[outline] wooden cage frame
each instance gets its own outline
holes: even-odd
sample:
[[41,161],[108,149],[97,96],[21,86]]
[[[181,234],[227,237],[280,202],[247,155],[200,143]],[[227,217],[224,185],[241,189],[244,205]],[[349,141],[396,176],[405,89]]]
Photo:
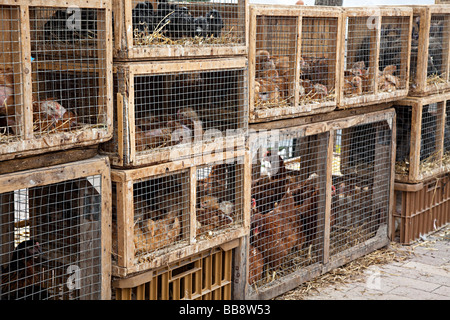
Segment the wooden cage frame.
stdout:
[[245,142],[245,135],[248,128],[248,104],[246,83],[247,75],[246,71],[247,67],[247,59],[241,57],[239,58],[203,60],[152,62],[115,64],[114,68],[114,73],[122,72],[124,79],[118,89],[115,110],[117,114],[117,127],[114,132],[114,137],[117,137],[117,153],[112,153],[103,149],[102,153],[109,154],[112,166],[125,167],[135,167],[176,160],[171,155],[171,151],[166,148],[159,150],[144,151],[141,155],[136,152],[135,127],[134,78],[137,75],[147,75],[151,76],[161,74],[177,72],[189,72],[206,71],[210,72],[241,68],[243,72],[242,77],[242,82],[245,86],[241,88],[241,97],[243,104],[239,112],[243,114],[238,125],[243,132],[224,137],[223,141],[223,145],[218,146],[216,141],[211,143],[200,141],[198,144],[195,140],[188,146],[176,146],[171,149],[178,148],[179,152],[180,158],[195,156],[209,151],[213,146],[222,147],[222,150],[229,150],[226,148],[244,148]]
[[[450,50],[450,6],[443,4],[441,5],[412,6],[414,16],[420,16],[420,21],[418,45],[416,74],[414,79],[409,80],[415,84],[415,87],[410,86],[409,91],[409,95],[414,96],[424,96],[432,94],[441,93],[450,90],[450,54],[448,53]],[[444,45],[446,46],[443,50],[443,67],[447,70],[443,72],[447,77],[446,83],[427,84],[427,72],[428,60],[424,57],[428,57],[429,45],[429,36],[431,17],[435,14],[447,14],[447,22],[445,25],[445,29],[449,37]],[[419,57],[423,57],[420,60]]]
[[[249,174],[248,156],[246,150],[237,151],[194,158],[190,160],[177,161],[134,169],[127,169],[123,170],[111,169],[111,180],[116,183],[117,223],[117,248],[118,252],[117,263],[113,263],[112,274],[118,277],[125,277],[130,274],[156,268],[166,264],[189,256],[207,249],[230,241],[248,234],[250,205],[249,192],[246,191],[249,186]],[[176,247],[156,257],[136,262],[133,239],[134,235],[134,214],[133,187],[133,183],[142,179],[178,171],[187,170],[190,178],[188,199],[189,205],[189,238],[186,245]],[[219,161],[223,161],[242,158],[244,162],[243,167],[244,174],[242,178],[244,194],[242,197],[243,203],[239,205],[243,220],[241,226],[218,234],[210,239],[197,239],[196,214],[196,170],[198,166]]]
[[[412,20],[413,12],[411,7],[393,6],[380,6],[371,8],[351,7],[343,8],[343,13],[340,40],[341,41],[340,52],[339,89],[337,93],[337,105],[338,109],[344,109],[350,107],[359,107],[374,104],[384,103],[397,100],[408,96],[410,59]],[[375,69],[371,81],[373,81],[373,93],[364,94],[352,97],[345,97],[344,92],[344,76],[346,65],[344,58],[346,47],[346,28],[347,18],[352,18],[354,17],[373,17],[376,31],[376,43],[373,44],[371,50],[375,52],[375,56],[371,55],[369,58],[374,62]],[[404,89],[398,89],[391,92],[379,92],[376,80],[381,72],[379,70],[379,60],[381,29],[381,22],[383,17],[409,17],[409,28],[406,41],[407,46],[402,48],[401,56],[402,64],[405,64],[405,69],[401,71],[401,81],[405,81]]]
[[[133,39],[132,20],[132,0],[113,0],[113,9],[116,17],[123,17],[123,19],[115,19],[114,24],[114,31],[115,35],[114,44],[114,58],[119,61],[142,60],[150,60],[170,58],[172,59],[196,57],[220,57],[242,55],[246,55],[248,46],[248,0],[239,0],[237,5],[243,5],[245,12],[236,12],[244,22],[244,42],[239,45],[220,46],[206,45],[197,46],[193,45],[170,45],[156,46],[152,45],[144,46],[140,46],[134,45]],[[152,0],[150,1],[154,6],[158,1]]]
[[[349,128],[354,126],[382,121],[387,121],[392,130],[390,158],[395,160],[395,109],[385,109],[379,111],[341,118],[315,123],[287,128],[282,124],[287,120],[282,121],[276,126],[272,124],[274,128],[287,132],[303,130],[305,136],[328,132],[328,153],[326,167],[326,177],[321,178],[326,187],[325,192],[324,226],[321,230],[323,237],[323,247],[321,261],[293,272],[266,288],[260,288],[256,291],[248,284],[249,264],[249,249],[250,241],[249,236],[242,238],[243,243],[236,255],[235,277],[239,277],[239,282],[235,282],[234,299],[270,299],[294,288],[304,282],[330,271],[368,253],[385,246],[390,242],[389,226],[391,225],[392,205],[389,206],[386,225],[381,227],[375,236],[353,247],[332,255],[330,251],[330,227],[332,195],[332,176],[334,135],[336,130]],[[389,203],[392,203],[394,195],[394,160],[389,164],[390,170]],[[250,135],[249,140],[250,145],[257,137],[257,132]]]
[[[333,111],[336,107],[337,99],[337,93],[339,90],[339,77],[336,75],[335,82],[336,98],[332,101],[302,105],[301,106],[299,93],[300,87],[300,64],[302,36],[302,17],[314,17],[337,18],[337,33],[334,71],[337,75],[339,71],[339,57],[341,41],[340,40],[342,24],[342,9],[335,7],[292,6],[272,5],[260,5],[252,4],[249,9],[250,13],[249,65],[249,122],[253,123],[277,120],[285,118],[289,118]],[[264,16],[271,17],[275,16],[286,17],[295,17],[297,26],[296,42],[294,82],[294,97],[292,106],[276,107],[257,109],[255,106],[255,97],[253,88],[255,87],[256,48],[257,28],[256,21],[258,16]]]
[[[0,175],[0,195],[20,189],[49,185],[75,179],[97,175],[101,175],[101,202],[102,206],[101,221],[101,273],[101,290],[100,295],[102,300],[110,300],[111,294],[111,201],[110,197],[111,193],[111,185],[109,159],[104,156],[96,156],[89,159],[51,166],[32,169]],[[2,238],[5,237],[7,232],[14,228],[14,221],[2,221],[1,225],[3,233]],[[0,250],[7,252],[12,252],[7,243],[1,245]],[[89,223],[85,223],[86,228],[90,228]],[[2,204],[7,207],[9,202]]]
[[[446,110],[446,101],[450,99],[450,92],[443,94],[437,94],[425,97],[409,97],[405,99],[397,101],[393,104],[401,106],[409,106],[412,108],[411,123],[411,133],[409,163],[409,174],[395,173],[395,181],[401,183],[418,183],[431,178],[442,173],[450,171],[450,165],[445,165],[442,163],[442,159],[444,148],[444,138]],[[440,146],[436,155],[438,162],[436,168],[433,169],[426,173],[420,171],[421,134],[423,106],[433,103],[442,103],[443,105],[438,108],[438,129],[441,133],[437,139],[436,143]]]
[[[98,113],[104,116],[99,120],[106,126],[102,128],[96,128],[73,133],[57,133],[36,138],[33,131],[33,117],[32,76],[30,14],[30,7],[60,7],[69,6],[67,2],[55,0],[51,1],[38,0],[32,2],[24,0],[13,1],[1,0],[0,5],[19,7],[17,18],[19,31],[17,40],[20,50],[14,50],[21,53],[20,59],[21,73],[14,76],[14,80],[17,92],[22,92],[14,97],[20,100],[15,104],[19,106],[16,111],[20,123],[18,135],[20,138],[16,141],[0,144],[0,160],[4,160],[70,148],[97,144],[109,140],[112,136],[112,121],[113,117],[112,102],[112,30],[111,23],[112,9],[109,1],[99,0],[73,0],[70,5],[84,8],[103,9],[99,12],[103,15],[105,23],[104,32],[99,35],[104,41],[106,48],[103,60],[102,73],[99,77],[100,81],[98,85],[100,93],[106,99],[101,99],[98,104]],[[45,62],[40,67],[46,70],[54,70],[59,67]],[[61,66],[74,68],[62,61]]]

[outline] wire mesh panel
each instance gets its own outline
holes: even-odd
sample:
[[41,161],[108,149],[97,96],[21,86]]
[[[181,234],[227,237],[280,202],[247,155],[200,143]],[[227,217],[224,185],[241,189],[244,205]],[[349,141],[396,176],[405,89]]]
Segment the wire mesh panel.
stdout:
[[249,51],[250,75],[250,87],[254,90],[250,91],[250,122],[256,122],[267,121],[284,118],[289,118],[304,114],[322,113],[333,110],[336,105],[336,89],[337,79],[336,74],[339,68],[337,61],[339,45],[340,9],[334,8],[309,8],[302,11],[300,7],[284,6],[252,5],[250,9],[251,22]]
[[118,300],[231,300],[233,256],[234,249],[239,243],[231,242],[233,243],[226,244],[226,248],[217,247],[206,251],[201,252],[182,260],[164,267],[152,270],[146,274],[124,279],[113,279],[113,286],[116,289],[113,293],[113,299]]
[[[244,233],[244,155],[236,158],[226,158],[222,161],[212,159],[205,164],[194,165],[190,162],[181,161],[135,169],[112,171],[113,187],[113,222],[114,274],[120,277],[124,277],[135,272],[157,268],[167,263],[236,238]],[[198,164],[200,159],[196,159]]]
[[427,98],[407,99],[396,103],[395,108],[397,112],[397,139],[396,162],[396,180],[400,182],[411,182],[416,183],[447,170],[449,164],[446,155],[445,144],[446,136],[446,122],[445,117],[447,98],[448,100],[449,94],[431,96]]
[[[218,153],[229,147],[242,147],[243,141],[233,140],[244,137],[248,122],[245,78],[245,59],[232,60],[179,63],[133,65],[128,65],[118,71],[116,107],[118,115],[117,122],[116,138],[105,146],[104,151],[112,155],[113,163],[125,166],[133,166],[171,160],[175,160],[200,155],[212,143],[216,144]],[[174,70],[169,73],[164,70]],[[233,67],[226,67],[229,63]]]
[[[0,5],[0,14],[2,23],[0,27],[0,45],[1,49],[0,56],[0,143],[7,143],[22,137],[22,128],[20,118],[21,114],[18,110],[21,110],[23,103],[22,98],[22,72],[21,57],[20,34],[20,15],[19,8],[10,6]],[[16,114],[16,107],[18,112]]]
[[422,6],[418,7],[413,7],[414,12],[411,42],[410,85],[410,90],[413,95],[422,96],[426,94],[441,92],[446,89],[450,88],[449,68],[450,32],[450,9],[445,6]]
[[197,167],[196,172],[197,185],[196,198],[196,232],[198,239],[207,238],[221,231],[232,228],[240,228],[243,224],[244,178],[243,158],[231,161],[212,163]]
[[337,130],[335,135],[333,157],[333,179],[334,193],[332,199],[330,226],[330,256],[349,250],[353,250],[360,245],[366,246],[365,242],[387,232],[390,201],[392,158],[392,132],[393,118],[371,121],[345,129]]
[[169,57],[186,56],[226,55],[245,54],[246,35],[245,14],[247,8],[245,0],[195,2],[165,1],[115,0],[115,17],[126,17],[115,21],[115,37],[116,57],[123,59]]
[[[109,271],[104,269],[107,262],[105,255],[105,240],[108,234],[103,225],[108,221],[107,212],[109,205],[105,200],[104,184],[110,178],[105,176],[107,167],[99,170],[99,161],[79,161],[80,165],[95,167],[100,173],[57,182],[41,183],[47,179],[51,180],[57,174],[76,176],[76,174],[68,175],[65,169],[57,168],[42,169],[36,174],[30,171],[23,171],[19,174],[9,174],[0,178],[5,183],[4,179],[14,179],[28,182],[19,188],[18,183],[7,187],[16,189],[0,193],[0,227],[2,231],[0,245],[1,280],[0,285],[0,299],[5,300],[94,300],[105,299],[105,283],[110,280]],[[77,170],[81,173],[82,168],[74,166],[68,170]],[[41,175],[49,175],[43,179]]]
[[328,134],[324,133],[310,136],[306,136],[303,128],[292,129],[288,130],[264,132],[253,135],[251,147],[253,156],[252,165],[252,206],[250,236],[248,256],[249,266],[248,282],[253,293],[267,290],[282,283],[296,274],[302,273],[303,268],[321,263],[324,249],[325,203],[326,168],[328,144]]
[[341,84],[339,102],[340,107],[365,105],[375,102],[379,103],[398,99],[407,96],[409,76],[410,39],[412,15],[412,8],[405,8],[383,7],[379,8],[348,8],[344,9],[342,44],[341,53],[343,58],[341,68]]
[[92,144],[107,140],[112,134],[112,103],[110,96],[112,91],[111,82],[110,23],[111,13],[107,5],[100,3],[81,4],[75,1],[71,7],[64,3],[56,7],[22,5],[17,7],[1,6],[0,11],[7,23],[2,24],[1,42],[2,50],[1,59],[2,103],[0,110],[0,156],[25,152],[31,154],[60,149],[68,146]]

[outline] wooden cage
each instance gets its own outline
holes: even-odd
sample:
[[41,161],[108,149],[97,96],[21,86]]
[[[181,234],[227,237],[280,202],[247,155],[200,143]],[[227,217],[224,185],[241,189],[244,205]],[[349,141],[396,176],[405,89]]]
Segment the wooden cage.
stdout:
[[243,148],[248,121],[248,111],[246,77],[246,59],[242,58],[215,60],[201,60],[182,62],[127,63],[115,66],[116,83],[115,126],[113,139],[101,147],[104,153],[110,155],[112,165],[124,167],[133,167],[187,158],[208,152],[209,148],[214,148],[217,152],[235,148]]
[[417,184],[413,184],[395,183],[395,210],[393,214],[394,223],[392,225],[392,240],[404,244],[409,244],[432,232],[450,222],[450,178],[448,173],[446,173]]
[[150,270],[128,278],[114,278],[112,284],[113,289],[116,290],[112,294],[115,300],[231,300],[232,289],[233,261],[233,256],[234,250],[241,242],[237,239],[222,245],[200,252],[181,260],[160,268]]
[[120,170],[116,169],[112,170],[113,191],[113,245],[114,249],[113,274],[122,278],[130,274],[159,267],[165,264],[240,237],[248,232],[248,214],[249,202],[245,189],[247,185],[245,167],[245,150],[224,154],[218,154],[195,158],[190,161],[173,161],[168,163],[135,169]]
[[407,96],[408,92],[412,21],[412,8],[408,7],[380,6],[382,7],[356,8],[344,8],[341,31],[340,72],[340,89],[338,93],[338,108],[355,107],[372,104],[382,103],[397,100]]
[[110,171],[108,158],[97,156],[90,159],[52,166],[0,175],[0,262],[2,269],[0,285],[0,295],[2,300],[89,300],[110,299],[111,282],[111,230]]
[[394,110],[390,109],[365,114],[287,128],[283,127],[268,131],[260,131],[249,136],[249,147],[252,159],[252,203],[250,233],[245,246],[247,251],[239,263],[240,270],[246,270],[247,278],[241,282],[235,293],[237,299],[270,299],[297,286],[302,283],[389,243],[388,228],[393,192],[393,145],[395,133]]
[[150,60],[181,57],[186,58],[193,57],[247,55],[247,0],[220,1],[216,0],[205,2],[160,1],[122,0],[113,0],[114,19],[114,57],[119,60]]
[[450,171],[450,134],[448,120],[446,116],[450,98],[450,93],[444,94],[437,94],[426,97],[410,97],[393,103],[397,113],[397,141],[395,178],[397,182],[410,183],[417,183],[425,180],[437,175]]
[[409,95],[416,96],[422,96],[444,92],[450,90],[450,7],[447,5],[431,5],[427,6],[413,6],[413,24],[411,44],[410,82]]
[[97,144],[112,138],[112,57],[111,6],[108,1],[76,1],[70,5],[62,1],[32,1],[0,1],[0,14],[2,22],[0,33],[0,130],[0,160],[87,145]]
[[341,18],[341,9],[334,7],[315,7],[250,5],[249,69],[249,87],[251,88],[249,98],[250,122],[261,122],[331,111],[336,108],[336,91],[338,87],[338,75],[339,67],[338,60],[339,54]]

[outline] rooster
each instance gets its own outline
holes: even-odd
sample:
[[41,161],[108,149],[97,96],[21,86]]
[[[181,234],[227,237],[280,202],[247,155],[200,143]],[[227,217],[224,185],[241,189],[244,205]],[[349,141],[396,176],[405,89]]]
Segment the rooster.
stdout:
[[2,270],[1,287],[0,296],[2,300],[40,300],[49,298],[49,294],[47,290],[39,285],[38,265],[41,261],[41,257],[42,251],[39,242],[31,239],[22,242],[17,246],[13,252],[10,262]]
[[263,276],[264,260],[263,256],[260,250],[251,244],[249,246],[249,262],[248,283],[251,285],[258,282],[262,277]]

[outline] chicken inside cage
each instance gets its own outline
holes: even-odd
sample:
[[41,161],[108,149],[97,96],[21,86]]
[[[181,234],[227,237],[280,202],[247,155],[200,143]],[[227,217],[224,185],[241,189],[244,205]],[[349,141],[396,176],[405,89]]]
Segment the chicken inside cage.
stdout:
[[300,91],[299,95],[301,104],[329,101],[335,99],[335,82],[336,54],[338,23],[338,18],[302,17],[302,31],[301,38],[302,44],[300,62]]
[[243,3],[235,0],[226,2],[218,1],[213,1],[206,3],[199,2],[194,4],[187,2],[179,2],[164,0],[159,0],[155,1],[133,1],[132,18],[133,37],[135,45],[173,45],[177,44],[188,45],[232,45],[242,43],[244,38],[243,32],[244,28],[244,15],[239,14],[239,10],[244,10]]
[[[427,34],[429,42],[428,45],[428,55],[426,58],[426,73],[427,77],[426,82],[427,85],[434,85],[448,82],[449,76],[447,73],[448,63],[445,59],[449,47],[450,31],[447,25],[450,18],[450,14],[432,14],[431,16],[429,32]],[[413,25],[411,39],[411,60],[410,65],[411,85],[414,89],[416,85],[415,81],[417,72],[418,60],[422,57],[418,57],[419,43],[425,39],[419,39],[420,25],[421,23],[419,15],[413,17]]]
[[249,259],[249,284],[258,287],[264,286],[305,266],[319,262],[323,247],[320,241],[323,237],[325,192],[323,179],[325,175],[323,164],[326,160],[326,148],[327,134],[309,137],[291,136],[286,136],[280,139],[279,144],[271,145],[267,143],[254,148],[256,156],[253,160],[252,167],[252,202]]
[[230,70],[167,74],[151,76],[135,76],[135,129],[136,151],[140,152],[182,144],[188,144],[212,139],[220,133],[224,137],[229,133],[243,128],[244,111],[243,107],[244,99],[242,90],[243,80],[242,70],[234,69]]
[[[104,128],[106,124],[102,122],[106,115],[106,91],[105,87],[106,67],[106,47],[103,40],[96,36],[98,31],[103,32],[105,23],[95,9],[73,8],[54,8],[30,7],[31,63],[33,131],[36,136],[62,132],[72,132],[96,128]],[[19,27],[15,30],[1,30],[0,45],[3,49],[0,67],[1,104],[0,109],[0,134],[6,138],[20,135],[24,112],[22,108],[23,100],[29,99],[24,94],[22,74],[20,66],[14,62],[14,56],[20,57]],[[13,18],[16,14],[9,13],[11,29],[17,23]],[[5,7],[0,7],[1,13],[8,20]]]
[[99,175],[86,178],[79,179],[38,187],[17,190],[0,194],[0,226],[2,231],[0,245],[0,261],[1,267],[0,300],[62,300],[99,299],[101,291],[101,201],[100,197],[101,183]]
[[450,100],[447,100],[446,105],[445,125],[444,132],[444,155],[443,159],[444,165],[450,164]]
[[292,104],[294,96],[294,85],[297,44],[297,19],[294,17],[257,16],[256,26],[255,79],[255,104],[260,107],[269,106],[280,106]]
[[134,241],[135,255],[139,257],[148,254],[164,253],[164,249],[170,248],[187,240],[189,233],[189,180],[185,172],[181,172],[148,179],[134,183],[133,190],[134,218]]
[[[427,173],[441,165],[442,151],[442,138],[445,142],[445,135],[442,137],[442,125],[445,125],[442,120],[442,102],[426,104],[422,107],[421,124],[419,170],[422,173]],[[408,106],[395,106],[397,113],[397,139],[396,162],[395,170],[397,174],[409,174],[411,159],[410,160],[411,144],[412,108]]]
[[242,226],[243,217],[242,216],[242,207],[244,187],[242,165],[236,160],[232,163],[220,163],[202,166],[196,169],[197,184],[196,197],[196,209],[197,235],[202,236],[211,236],[217,231]]
[[2,23],[0,27],[0,143],[12,141],[20,137],[21,131],[19,120],[19,115],[16,111],[16,108],[21,108],[22,104],[20,86],[21,82],[21,74],[22,70],[21,66],[20,27],[19,10],[17,7],[3,6],[0,6],[0,19]]
[[390,170],[391,156],[391,130],[387,122],[378,122],[360,125],[348,129],[336,130],[333,157],[333,171],[332,176],[333,186],[330,227],[330,254],[335,254],[357,245],[375,236],[381,228],[386,227],[389,208],[389,196]]
[[[407,69],[404,51],[408,44],[407,42],[409,29],[409,17],[381,17],[381,26],[379,44],[379,54],[377,57],[377,39],[376,28],[367,23],[369,17],[354,17],[347,20],[346,45],[346,68],[344,72],[344,95],[350,96],[374,93],[376,88],[379,92],[390,92],[405,88],[405,73]],[[375,73],[376,63],[378,63],[378,76],[375,80]]]

